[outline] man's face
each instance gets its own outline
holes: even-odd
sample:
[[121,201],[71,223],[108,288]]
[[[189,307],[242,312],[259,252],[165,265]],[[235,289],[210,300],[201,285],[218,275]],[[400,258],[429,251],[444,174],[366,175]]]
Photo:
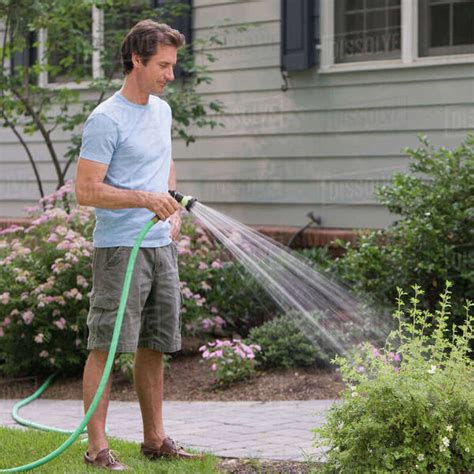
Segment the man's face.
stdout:
[[151,57],[146,65],[134,54],[134,70],[137,75],[137,79],[141,89],[151,94],[159,94],[163,93],[165,84],[174,80],[173,68],[176,64],[177,60],[177,48],[169,45],[159,45],[155,54]]

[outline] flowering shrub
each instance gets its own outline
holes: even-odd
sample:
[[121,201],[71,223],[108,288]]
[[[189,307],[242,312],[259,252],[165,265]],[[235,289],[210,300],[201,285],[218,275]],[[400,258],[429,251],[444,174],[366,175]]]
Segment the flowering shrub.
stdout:
[[91,274],[90,257],[93,249],[90,239],[93,221],[90,210],[79,207],[72,207],[68,195],[73,187],[69,184],[42,200],[39,206],[29,209],[29,215],[33,220],[30,226],[13,226],[0,233],[0,286],[6,290],[0,296],[0,352],[1,370],[7,374],[37,373],[59,369],[66,371],[76,371],[82,366],[86,348],[85,320],[87,316]]
[[328,446],[326,470],[330,472],[467,472],[474,464],[474,363],[471,357],[471,345],[474,338],[474,317],[470,314],[471,302],[466,305],[466,319],[462,325],[449,330],[450,306],[450,285],[449,281],[434,314],[420,308],[421,290],[415,285],[410,311],[404,311],[404,292],[399,289],[398,308],[394,315],[399,327],[390,335],[384,348],[380,350],[366,344],[352,362],[339,357],[336,361],[349,388],[344,392],[343,401],[331,409],[325,426],[315,430],[318,446]]
[[216,340],[200,347],[199,351],[201,351],[203,359],[209,363],[211,371],[215,372],[217,383],[225,385],[242,380],[252,375],[255,371],[255,353],[261,350],[260,346],[253,344],[248,345],[238,339],[231,340]]

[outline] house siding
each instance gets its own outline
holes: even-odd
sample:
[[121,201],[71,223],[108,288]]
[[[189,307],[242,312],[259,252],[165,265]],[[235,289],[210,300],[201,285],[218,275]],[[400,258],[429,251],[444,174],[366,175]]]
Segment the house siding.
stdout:
[[[194,38],[205,38],[221,30],[225,43],[211,49],[218,60],[209,66],[212,83],[200,85],[200,91],[206,100],[221,100],[226,109],[214,117],[225,126],[212,129],[192,129],[197,141],[187,147],[182,140],[175,140],[174,151],[180,190],[248,224],[282,226],[303,226],[307,221],[306,214],[311,211],[320,216],[324,227],[344,228],[381,227],[388,225],[396,218],[378,203],[374,196],[375,188],[388,182],[395,171],[406,171],[408,160],[402,149],[418,146],[417,133],[426,134],[435,145],[456,146],[474,129],[474,65],[468,64],[418,67],[400,69],[319,74],[317,69],[290,73],[287,92],[280,90],[283,82],[280,70],[280,0],[240,1],[194,0]],[[37,195],[36,185],[25,154],[5,128],[0,134],[0,181],[0,216],[21,215],[21,208]],[[46,161],[40,163],[42,172],[47,176],[46,189],[54,188],[54,176]],[[67,135],[56,136],[60,151],[67,148]],[[235,25],[250,24],[244,32],[235,32]],[[42,147],[32,136],[33,147]],[[225,23],[224,29],[214,27]]]

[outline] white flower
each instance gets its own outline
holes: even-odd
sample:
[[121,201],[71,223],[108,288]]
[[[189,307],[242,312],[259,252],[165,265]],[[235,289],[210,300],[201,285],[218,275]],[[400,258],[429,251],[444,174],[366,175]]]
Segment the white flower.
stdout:
[[447,446],[448,448],[450,444],[450,440],[446,437],[445,436],[442,440],[443,445],[447,448]]
[[421,462],[424,461],[425,457],[424,459],[424,454],[422,454],[420,453],[417,458],[417,460]]
[[465,450],[465,452],[469,453],[470,452],[470,448],[468,447],[466,447]]
[[357,392],[352,392],[351,395],[353,397],[357,397],[358,396]]
[[451,432],[453,431],[453,429],[452,425],[447,425],[446,430],[446,431]]
[[432,374],[434,374],[436,370],[437,366],[436,368],[436,365],[431,365],[431,369],[428,370],[427,373]]

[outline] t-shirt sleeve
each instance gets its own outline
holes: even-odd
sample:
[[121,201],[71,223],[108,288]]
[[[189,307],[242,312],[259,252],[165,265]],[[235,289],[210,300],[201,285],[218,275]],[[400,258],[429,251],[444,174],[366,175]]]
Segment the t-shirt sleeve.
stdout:
[[84,127],[82,138],[82,143],[79,157],[109,165],[113,154],[117,146],[119,137],[118,127],[116,123],[105,114],[97,113],[90,116],[87,120]]

